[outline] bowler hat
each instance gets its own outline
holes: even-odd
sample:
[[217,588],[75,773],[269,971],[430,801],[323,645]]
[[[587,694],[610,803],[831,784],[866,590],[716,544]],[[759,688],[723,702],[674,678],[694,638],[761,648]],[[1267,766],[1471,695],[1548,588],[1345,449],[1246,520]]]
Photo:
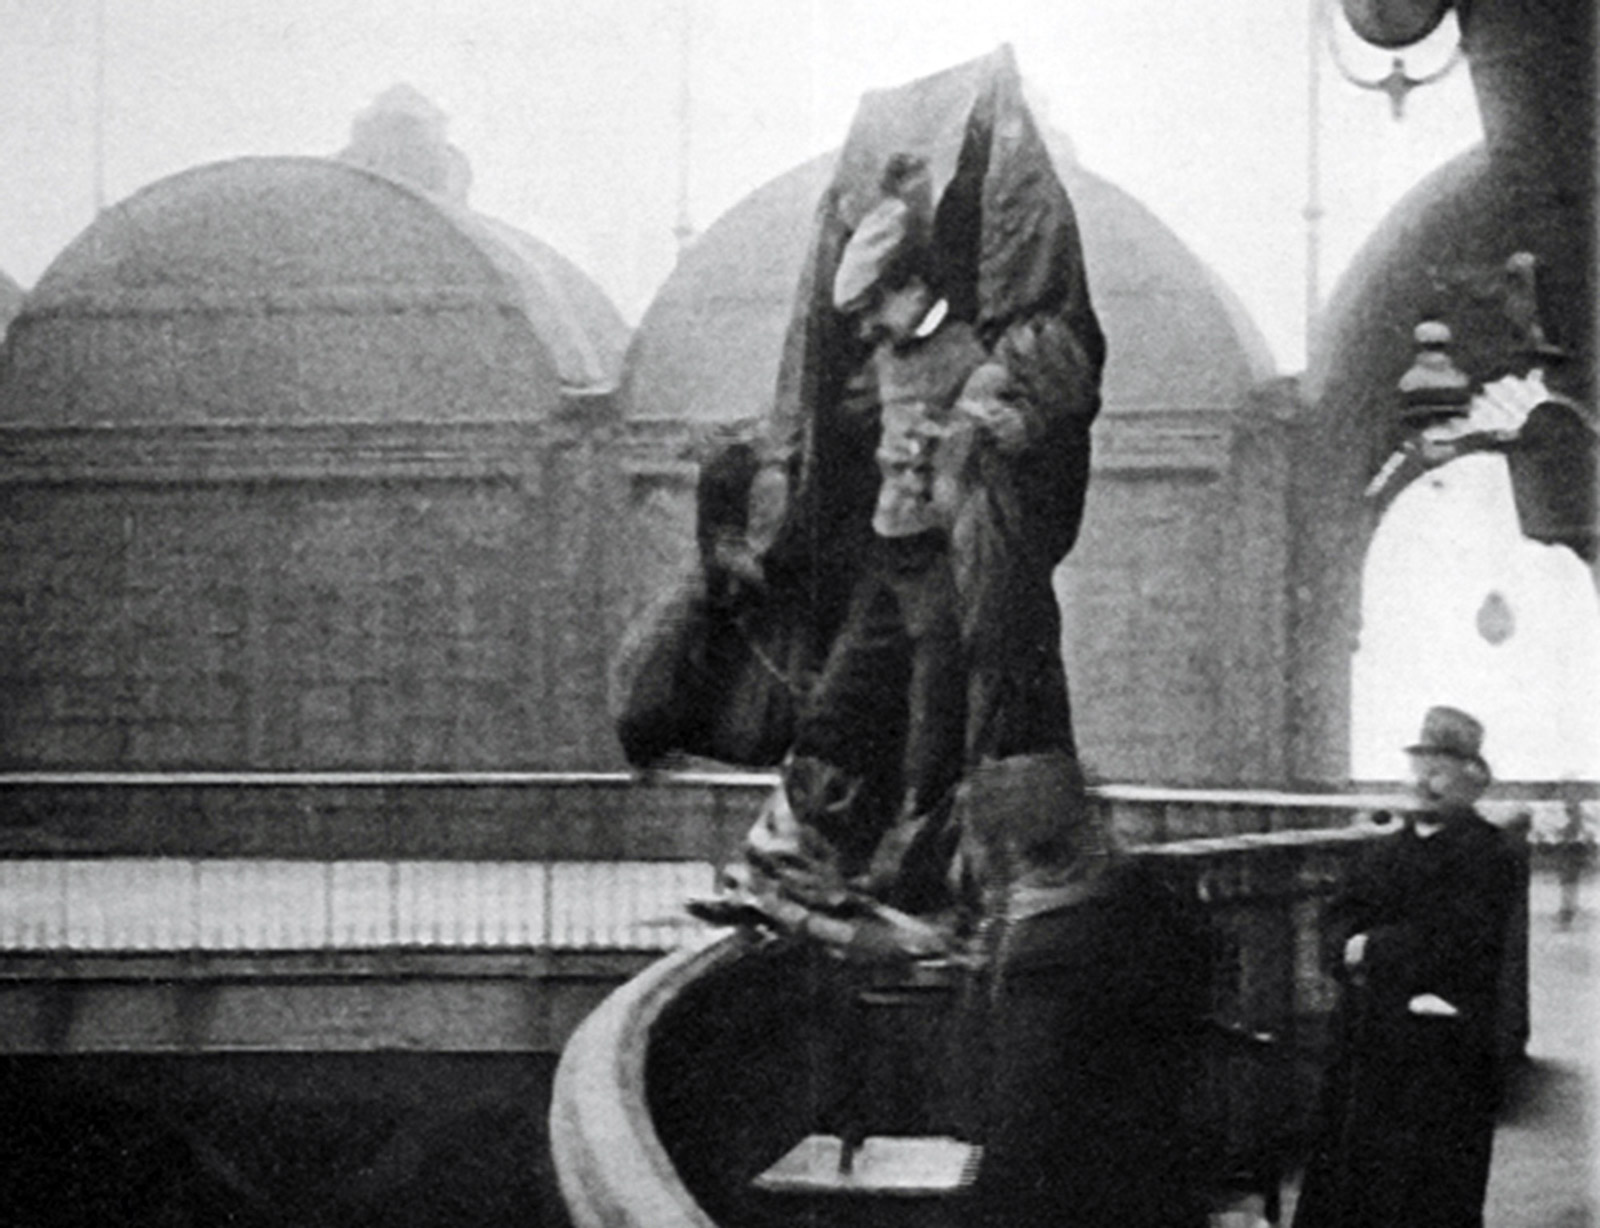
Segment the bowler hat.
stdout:
[[1419,741],[1405,748],[1408,753],[1426,753],[1446,755],[1477,763],[1488,772],[1488,765],[1481,755],[1484,727],[1480,721],[1463,711],[1449,706],[1435,706],[1428,709],[1425,715]]

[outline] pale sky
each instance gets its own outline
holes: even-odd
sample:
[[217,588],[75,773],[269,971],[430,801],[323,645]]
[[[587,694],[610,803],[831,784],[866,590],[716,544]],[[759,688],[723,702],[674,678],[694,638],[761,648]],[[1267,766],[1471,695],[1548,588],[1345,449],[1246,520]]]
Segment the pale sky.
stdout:
[[[842,141],[862,91],[896,85],[1011,42],[1050,124],[1071,137],[1086,167],[1134,195],[1175,231],[1241,298],[1287,374],[1304,367],[1309,32],[1311,0],[611,0],[0,0],[0,269],[27,288],[93,217],[97,179],[112,204],[151,182],[204,163],[247,155],[329,155],[345,145],[353,116],[390,85],[408,81],[451,116],[448,134],[474,168],[471,206],[549,241],[587,271],[634,322],[671,267],[682,177],[687,176],[689,221],[700,231],[759,185]],[[1425,174],[1481,138],[1466,67],[1412,96],[1398,124],[1384,96],[1345,84],[1324,51],[1320,61],[1321,291],[1325,300],[1351,257],[1392,205]],[[1453,21],[1406,58],[1413,76],[1442,64],[1455,40]],[[1388,69],[1390,57],[1345,34],[1340,42],[1353,68],[1374,79]],[[680,108],[685,61],[689,86],[688,160]],[[104,74],[96,73],[97,10],[104,10]],[[103,98],[103,159],[97,176],[96,98]]]

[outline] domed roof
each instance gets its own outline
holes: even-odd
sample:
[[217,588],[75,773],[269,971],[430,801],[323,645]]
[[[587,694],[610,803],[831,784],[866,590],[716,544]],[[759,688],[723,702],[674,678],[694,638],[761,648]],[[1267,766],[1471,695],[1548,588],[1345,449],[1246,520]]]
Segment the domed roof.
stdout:
[[24,292],[19,284],[2,271],[0,271],[0,338],[4,337],[8,324],[19,313],[24,297]]
[[100,216],[46,271],[11,330],[10,363],[0,379],[0,418],[37,423],[340,420],[478,420],[539,417],[556,409],[563,387],[614,384],[628,329],[602,292],[572,264],[534,238],[381,175],[328,158],[244,158],[203,166],[157,182]]
[[[836,153],[804,163],[766,184],[732,208],[687,249],[644,316],[624,361],[622,395],[625,411],[633,417],[724,421],[760,415],[768,409],[818,200],[830,181]],[[1102,392],[1107,411],[1236,407],[1251,387],[1274,372],[1268,347],[1235,298],[1162,222],[1126,193],[1073,162],[1064,137],[1050,137],[1051,151],[1078,215],[1093,300],[1109,345]]]
[[621,396],[627,414],[638,417],[722,421],[762,415],[771,404],[778,365],[805,256],[811,240],[811,217],[830,179],[836,154],[830,153],[809,161],[766,183],[734,206],[688,246],[648,307],[624,359]]
[[617,384],[630,333],[628,326],[605,293],[573,263],[549,245],[527,233],[486,215],[451,209],[452,216],[521,288],[521,308],[536,333],[551,350],[564,384],[575,387],[611,387]]
[[1252,389],[1275,374],[1275,364],[1265,339],[1234,292],[1140,201],[1110,182],[1064,160],[1059,149],[1052,148],[1058,171],[1076,207],[1094,304],[1109,345],[1102,390],[1105,410],[1237,409]]

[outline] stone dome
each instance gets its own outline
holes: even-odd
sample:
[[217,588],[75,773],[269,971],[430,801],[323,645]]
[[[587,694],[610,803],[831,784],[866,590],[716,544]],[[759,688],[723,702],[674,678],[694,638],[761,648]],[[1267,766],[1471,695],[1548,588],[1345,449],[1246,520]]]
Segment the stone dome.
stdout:
[[618,312],[589,278],[548,246],[525,234],[382,175],[331,159],[269,156],[210,164],[163,179],[107,211],[55,259],[10,328],[6,368],[0,374],[0,421],[40,424],[345,421],[462,421],[540,418],[558,408],[563,389],[614,386],[628,331]]
[[21,286],[6,274],[0,270],[0,337],[2,339],[10,322],[19,312],[25,296]]
[[[819,197],[830,182],[836,153],[806,162],[764,185],[732,208],[687,249],[649,307],[631,343],[623,368],[622,401],[630,417],[721,422],[764,414],[771,400],[784,339]],[[1267,345],[1234,296],[1164,224],[1126,192],[1085,170],[1072,158],[1065,137],[1048,138],[1056,166],[1077,211],[1093,300],[1109,345],[1103,390],[1105,411],[1237,408],[1251,388],[1275,372]]]

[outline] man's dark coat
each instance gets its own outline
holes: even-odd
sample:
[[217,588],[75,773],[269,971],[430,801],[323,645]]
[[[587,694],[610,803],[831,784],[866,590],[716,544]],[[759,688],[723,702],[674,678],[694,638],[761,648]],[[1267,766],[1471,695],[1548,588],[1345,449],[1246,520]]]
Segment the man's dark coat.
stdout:
[[[1504,835],[1474,812],[1462,812],[1431,836],[1421,838],[1411,826],[1376,843],[1360,864],[1329,928],[1334,934],[1369,934],[1361,971],[1347,980],[1340,1014],[1341,1042],[1325,1081],[1322,1127],[1304,1181],[1294,1228],[1479,1228],[1488,1174],[1498,1083],[1496,1043],[1500,972],[1509,917],[1518,897],[1519,864]],[[1408,1007],[1419,995],[1434,995],[1460,1011],[1455,1017],[1419,1014]]]

